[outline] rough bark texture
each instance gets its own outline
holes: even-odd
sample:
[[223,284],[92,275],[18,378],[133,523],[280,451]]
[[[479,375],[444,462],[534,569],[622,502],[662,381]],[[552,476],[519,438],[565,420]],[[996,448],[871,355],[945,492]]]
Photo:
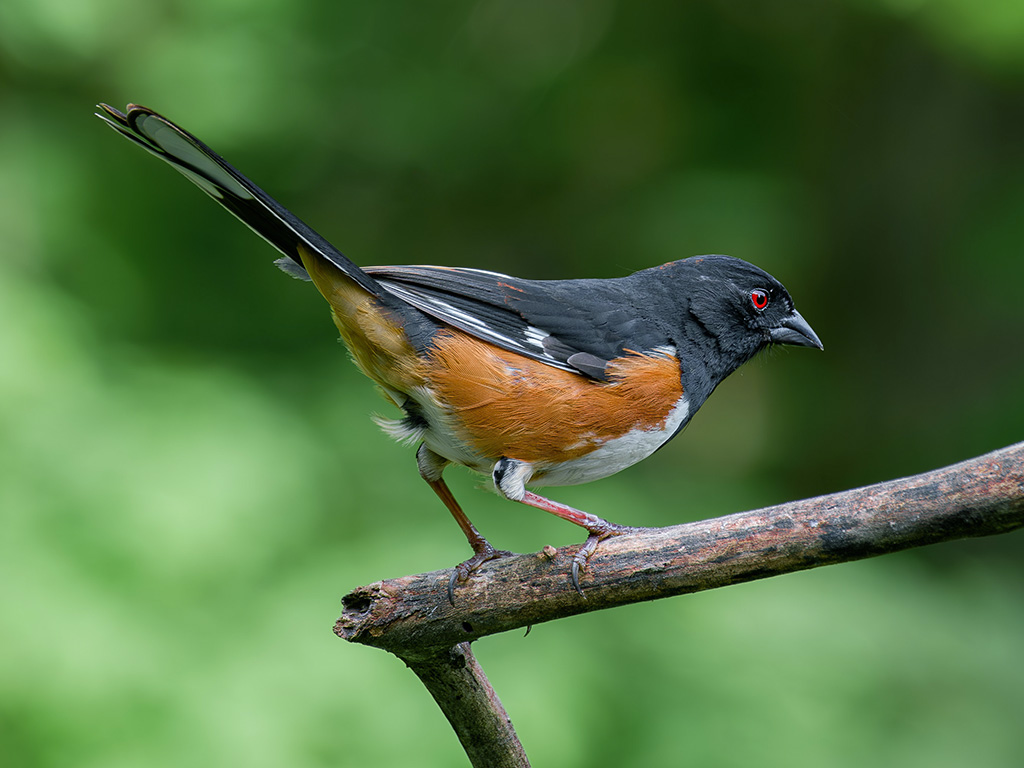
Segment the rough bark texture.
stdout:
[[1003,533],[1024,525],[1024,442],[941,470],[844,492],[688,524],[643,530],[603,541],[581,579],[585,599],[573,590],[568,574],[577,546],[505,558],[487,564],[456,589],[454,606],[449,603],[446,593],[450,570],[407,576],[359,587],[343,598],[343,614],[334,627],[341,638],[391,651],[407,661],[433,657],[451,647],[489,635],[584,612],[713,588],[834,563],[854,560],[953,539]]
[[421,658],[407,662],[437,702],[454,729],[473,766],[486,766],[490,768],[529,768],[529,762],[505,710],[471,651],[469,643],[463,643],[425,659]]
[[390,651],[404,660],[419,676],[452,725],[475,768],[519,768],[530,765],[505,711],[470,650],[469,643],[480,637],[593,610],[682,594],[954,539],[999,534],[1024,526],[1024,442],[933,472],[835,494],[689,524],[658,529],[643,529],[602,542],[582,579],[585,598],[573,589],[569,575],[576,546],[508,557],[487,564],[456,590],[455,606],[448,601],[449,570],[391,579],[356,589],[343,598],[344,613],[334,627],[339,637]]

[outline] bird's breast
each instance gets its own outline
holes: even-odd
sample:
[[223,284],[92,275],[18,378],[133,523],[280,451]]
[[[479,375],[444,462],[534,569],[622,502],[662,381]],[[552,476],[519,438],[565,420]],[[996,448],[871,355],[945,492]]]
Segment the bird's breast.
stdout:
[[597,381],[525,358],[459,332],[439,334],[425,363],[426,391],[444,417],[434,418],[422,437],[430,448],[451,460],[485,473],[502,457],[528,462],[535,467],[533,484],[564,485],[581,483],[611,475],[647,457],[670,438],[689,417],[689,404],[681,386],[679,360],[667,349],[647,353],[629,352],[607,364],[608,381]]

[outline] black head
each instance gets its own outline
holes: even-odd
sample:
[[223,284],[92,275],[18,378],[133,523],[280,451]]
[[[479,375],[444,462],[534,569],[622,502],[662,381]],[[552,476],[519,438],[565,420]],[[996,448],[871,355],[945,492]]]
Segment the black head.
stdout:
[[781,283],[762,269],[736,258],[718,255],[692,257],[669,265],[679,278],[672,286],[682,294],[675,297],[683,311],[679,342],[687,349],[691,363],[701,363],[702,372],[692,371],[702,380],[697,387],[706,397],[719,382],[765,347],[775,344],[795,345],[823,349],[823,345],[809,325],[795,308],[789,293]]

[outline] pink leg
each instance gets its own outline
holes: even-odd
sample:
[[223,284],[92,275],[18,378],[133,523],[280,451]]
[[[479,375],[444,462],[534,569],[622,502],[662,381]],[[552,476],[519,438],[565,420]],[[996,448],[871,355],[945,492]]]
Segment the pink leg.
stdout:
[[513,554],[507,551],[495,549],[479,532],[465,514],[442,477],[443,471],[448,461],[422,444],[417,452],[417,464],[420,474],[451,513],[466,537],[474,553],[473,557],[454,567],[448,586],[448,596],[450,603],[454,606],[454,592],[456,583],[467,580],[470,574],[487,561]]
[[521,502],[553,514],[586,529],[591,533],[604,533],[608,535],[626,532],[629,528],[612,523],[594,515],[551,500],[529,491],[525,491]]
[[585,598],[579,583],[579,572],[583,569],[601,541],[611,536],[624,534],[638,529],[611,523],[594,515],[551,500],[526,490],[520,502],[541,509],[582,527],[590,534],[573,559],[572,570],[572,583],[577,592]]
[[461,508],[443,479],[427,480],[427,482],[449,510],[464,533],[474,552],[473,556],[453,569],[448,586],[448,595],[450,603],[454,606],[454,592],[456,583],[466,581],[471,573],[478,569],[485,562],[513,554],[503,550],[497,550],[480,534]]

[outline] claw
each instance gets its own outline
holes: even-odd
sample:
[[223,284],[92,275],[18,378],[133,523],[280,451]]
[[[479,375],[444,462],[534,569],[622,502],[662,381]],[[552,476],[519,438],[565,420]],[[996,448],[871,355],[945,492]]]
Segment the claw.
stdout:
[[571,578],[573,586],[582,599],[587,599],[579,583],[579,576],[581,571],[585,571],[589,559],[596,550],[598,544],[604,539],[613,534],[608,533],[602,534],[591,532],[586,540],[573,558],[571,569]]
[[458,583],[467,581],[469,576],[488,561],[512,555],[512,551],[496,550],[486,540],[481,538],[482,544],[472,557],[452,569],[452,573],[448,585],[448,598],[451,605],[455,604],[454,598],[455,588]]
[[637,530],[631,527],[619,525],[602,520],[600,525],[596,525],[588,528],[589,533],[588,537],[573,558],[571,572],[571,580],[574,588],[583,599],[587,599],[579,583],[579,574],[585,571],[590,558],[597,549],[599,543],[612,536],[620,535]]

